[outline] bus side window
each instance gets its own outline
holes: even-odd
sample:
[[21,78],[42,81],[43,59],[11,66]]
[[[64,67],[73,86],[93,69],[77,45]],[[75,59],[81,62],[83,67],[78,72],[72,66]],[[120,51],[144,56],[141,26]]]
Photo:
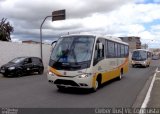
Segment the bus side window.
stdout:
[[108,58],[115,58],[115,43],[111,41],[108,41]]
[[128,46],[125,45],[125,57],[128,57],[129,53],[129,49]]
[[104,44],[105,42],[102,43],[102,42],[98,40],[96,44],[94,58],[94,65],[96,65],[100,60],[104,59]]

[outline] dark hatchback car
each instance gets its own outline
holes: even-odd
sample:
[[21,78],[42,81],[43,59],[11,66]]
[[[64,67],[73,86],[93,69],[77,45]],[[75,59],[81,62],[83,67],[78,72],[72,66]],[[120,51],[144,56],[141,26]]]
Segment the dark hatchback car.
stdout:
[[0,73],[4,75],[5,76],[23,76],[25,74],[30,74],[36,72],[39,74],[43,74],[44,68],[43,64],[41,59],[37,57],[19,57],[17,58],[16,58],[10,61],[6,64],[1,66],[0,69]]

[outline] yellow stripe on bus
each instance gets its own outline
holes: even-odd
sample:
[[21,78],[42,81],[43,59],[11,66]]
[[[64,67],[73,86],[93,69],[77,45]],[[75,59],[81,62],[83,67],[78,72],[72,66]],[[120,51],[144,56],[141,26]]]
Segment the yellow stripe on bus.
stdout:
[[62,74],[55,69],[51,67],[49,67],[49,71],[53,73],[58,76],[62,76]]
[[[102,80],[101,83],[103,83],[115,78],[119,76],[121,71],[121,68],[123,68],[123,73],[126,73],[128,70],[128,60],[130,59],[126,58],[124,62],[124,63],[117,67],[109,71],[103,72],[101,72],[102,76]],[[99,73],[98,72],[96,76],[94,76],[93,81],[93,85],[94,85],[93,88],[95,86],[94,83],[95,83],[96,79],[96,78]]]
[[92,82],[92,87],[95,88],[96,86],[96,79],[97,75],[96,73],[93,77]]

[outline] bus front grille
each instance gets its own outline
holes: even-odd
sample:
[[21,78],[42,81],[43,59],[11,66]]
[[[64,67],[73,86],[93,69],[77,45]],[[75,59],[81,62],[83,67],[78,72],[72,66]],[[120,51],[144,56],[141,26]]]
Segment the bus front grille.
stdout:
[[75,82],[71,80],[58,79],[53,83],[59,85],[61,85],[59,84],[66,85],[75,86],[79,87],[79,85]]

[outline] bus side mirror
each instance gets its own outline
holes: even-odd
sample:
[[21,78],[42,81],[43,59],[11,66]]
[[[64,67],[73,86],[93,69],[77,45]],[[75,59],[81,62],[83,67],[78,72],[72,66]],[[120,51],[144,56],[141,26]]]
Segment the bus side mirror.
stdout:
[[51,43],[51,46],[54,47],[57,42],[58,41],[55,41]]
[[55,46],[57,42],[58,41],[55,41],[51,43],[51,47],[50,51],[52,51],[52,50]]
[[103,44],[102,43],[98,43],[98,49],[102,50],[103,48]]

